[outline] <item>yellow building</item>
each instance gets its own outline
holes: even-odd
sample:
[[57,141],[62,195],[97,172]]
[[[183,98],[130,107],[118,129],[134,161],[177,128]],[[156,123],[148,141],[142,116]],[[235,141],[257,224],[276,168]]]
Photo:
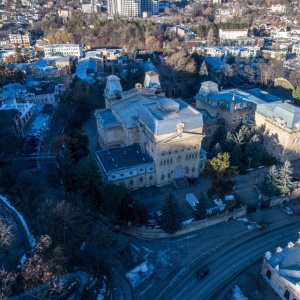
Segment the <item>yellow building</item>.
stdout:
[[290,160],[291,161],[300,159],[300,108],[288,103],[273,102],[275,103],[268,103],[257,106],[257,109],[255,114],[256,126],[259,131],[264,137],[265,148],[268,153],[280,161]]
[[161,91],[158,74],[152,71],[146,73],[144,86],[137,84],[133,90],[123,91],[118,77],[113,75],[108,77],[105,91],[106,109],[95,111],[100,146],[105,149],[96,153],[101,170],[108,181],[123,182],[127,188],[132,189],[153,185],[162,186],[170,183],[174,180],[186,177],[194,178],[199,176],[199,172],[203,169],[206,158],[205,151],[201,150],[203,121],[201,113],[180,99],[168,99]]

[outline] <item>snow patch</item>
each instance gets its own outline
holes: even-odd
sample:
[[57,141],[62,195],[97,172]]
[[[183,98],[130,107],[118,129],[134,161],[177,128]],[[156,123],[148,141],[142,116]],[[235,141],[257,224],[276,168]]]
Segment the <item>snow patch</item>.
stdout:
[[245,223],[249,222],[248,218],[244,217],[243,218],[239,218],[236,220],[244,222]]
[[171,249],[165,249],[167,250],[162,250],[158,251],[157,255],[160,262],[163,268],[164,267],[169,267],[173,265],[171,261],[172,257],[174,257],[176,254],[176,252],[169,250]]
[[248,298],[244,296],[240,288],[236,285],[233,289],[232,300],[248,300]]
[[96,300],[104,300],[105,298],[104,294],[107,292],[107,287],[106,280],[107,280],[105,276],[104,277],[102,281],[103,286],[99,292],[99,294],[97,296]]
[[27,257],[25,253],[21,258],[17,267],[19,270],[23,264],[27,261]]
[[132,270],[126,274],[126,276],[131,282],[133,286],[134,287],[138,286],[138,285],[152,274],[154,267],[146,262],[144,262],[136,267]]
[[4,202],[18,217],[20,220],[26,232],[32,251],[36,244],[36,242],[33,236],[30,232],[26,222],[23,217],[10,203],[6,198],[0,195],[0,200]]

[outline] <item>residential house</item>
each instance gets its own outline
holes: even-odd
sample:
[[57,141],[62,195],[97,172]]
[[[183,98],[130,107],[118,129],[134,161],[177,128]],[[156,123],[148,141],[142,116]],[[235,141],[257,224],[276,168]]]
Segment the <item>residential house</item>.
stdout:
[[286,5],[284,4],[271,4],[270,9],[273,13],[284,13],[286,10]]
[[52,82],[46,81],[42,82],[41,82],[37,85],[32,85],[27,88],[27,92],[24,95],[24,100],[35,104],[44,104],[57,105],[60,96],[60,92],[61,86]]
[[148,186],[163,186],[186,177],[199,177],[199,171],[204,168],[205,152],[201,151],[201,144],[203,137],[202,129],[203,125],[202,114],[180,99],[168,99],[161,91],[158,73],[151,71],[146,73],[144,85],[136,84],[136,88],[123,92],[119,77],[113,75],[108,76],[104,95],[107,109],[97,110],[95,113],[97,124],[99,143],[105,149],[96,153],[98,162],[106,180],[124,183],[126,187],[132,190]]
[[23,103],[17,102],[16,91],[5,91],[1,93],[0,94],[0,110],[8,110],[15,109],[21,114],[18,114],[19,119],[16,123],[16,127],[17,131],[20,128],[29,121],[32,116],[32,111],[31,111],[33,104],[28,102]]

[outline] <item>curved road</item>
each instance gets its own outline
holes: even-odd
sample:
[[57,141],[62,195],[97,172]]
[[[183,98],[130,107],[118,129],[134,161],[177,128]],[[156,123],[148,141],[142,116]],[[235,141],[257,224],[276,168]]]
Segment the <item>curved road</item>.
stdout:
[[207,258],[203,264],[208,266],[210,272],[207,277],[200,281],[195,278],[194,274],[202,265],[198,265],[191,268],[186,276],[183,276],[178,280],[157,299],[172,300],[178,299],[183,300],[187,299],[192,300],[206,300],[211,298],[223,287],[240,272],[255,261],[263,257],[266,251],[274,251],[278,246],[285,247],[289,241],[295,241],[299,238],[300,224],[298,220],[296,223],[290,224],[280,228],[265,232],[259,235],[245,241],[238,240],[222,248]]

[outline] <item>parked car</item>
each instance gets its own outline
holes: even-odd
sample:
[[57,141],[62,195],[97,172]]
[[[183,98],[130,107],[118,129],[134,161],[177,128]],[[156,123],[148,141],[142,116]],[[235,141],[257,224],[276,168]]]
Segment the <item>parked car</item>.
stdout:
[[199,270],[196,272],[196,277],[200,280],[207,276],[209,272],[209,269],[205,266],[203,267]]
[[291,208],[285,205],[281,205],[281,208],[286,214],[291,215],[293,214],[293,212]]

